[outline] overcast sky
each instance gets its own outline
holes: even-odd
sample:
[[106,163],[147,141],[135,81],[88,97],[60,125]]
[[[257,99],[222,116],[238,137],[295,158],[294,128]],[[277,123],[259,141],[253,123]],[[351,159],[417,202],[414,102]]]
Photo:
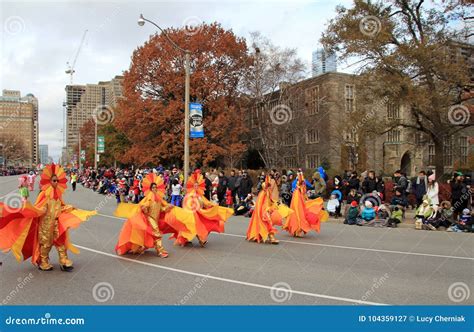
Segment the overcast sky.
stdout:
[[90,1],[22,1],[8,2],[0,0],[0,13],[2,32],[0,40],[0,89],[10,89],[21,90],[22,95],[33,93],[39,100],[40,144],[49,144],[50,155],[57,159],[61,152],[62,103],[65,99],[65,85],[69,83],[69,76],[65,74],[66,62],[72,60],[79,44],[84,30],[88,29],[86,41],[77,61],[74,84],[94,83],[110,79],[128,68],[133,50],[146,41],[155,30],[150,24],[140,28],[136,23],[140,13],[164,27],[178,27],[198,21],[219,22],[227,29],[232,29],[236,35],[248,38],[250,32],[258,30],[279,46],[297,48],[299,55],[308,65],[308,75],[312,49],[317,47],[319,38],[328,20],[335,15],[336,4],[350,4],[351,0],[305,0],[269,1],[262,0],[244,1],[225,0],[215,1],[120,1],[112,2]]

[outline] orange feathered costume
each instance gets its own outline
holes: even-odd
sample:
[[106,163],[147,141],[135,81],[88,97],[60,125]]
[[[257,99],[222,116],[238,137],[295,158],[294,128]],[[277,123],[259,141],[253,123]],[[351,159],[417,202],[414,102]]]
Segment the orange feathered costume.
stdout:
[[320,233],[320,224],[328,219],[328,215],[326,211],[323,210],[323,201],[321,197],[310,201],[307,197],[306,192],[307,191],[304,177],[302,173],[298,174],[296,189],[293,193],[290,207],[294,212],[287,219],[283,227],[283,229],[287,231],[292,235],[296,237],[301,236],[301,232],[305,234],[312,230]]
[[191,223],[187,225],[189,230],[185,232],[180,232],[178,239],[178,243],[183,245],[197,237],[201,245],[204,246],[207,241],[209,233],[213,231],[220,233],[224,232],[224,225],[228,218],[234,214],[233,209],[219,206],[216,204],[211,202],[204,196],[205,186],[204,178],[200,171],[201,170],[195,170],[188,180],[186,186],[186,194],[183,203],[183,208],[191,212],[193,217]]
[[[163,248],[161,239],[163,234],[172,234],[171,238],[177,238],[178,233],[188,231],[186,225],[192,222],[192,215],[188,212],[178,207],[174,207],[166,202],[163,197],[165,192],[165,187],[163,179],[155,174],[151,173],[144,178],[142,184],[142,188],[145,195],[144,199],[137,204],[120,203],[115,213],[116,216],[128,218],[122,228],[116,248],[117,254],[122,255],[128,253],[140,253],[149,248],[155,248],[161,257],[166,257],[167,253]],[[157,188],[156,193],[151,190],[153,183]]]
[[271,185],[270,177],[267,175],[262,189],[258,195],[254,210],[252,214],[247,232],[247,240],[251,241],[264,242],[268,239],[273,243],[278,243],[274,236],[277,231],[274,227],[274,225],[282,226],[282,220],[290,215],[293,211],[285,205],[272,200],[272,195],[273,189]]
[[[42,270],[51,270],[52,266],[49,262],[49,251],[53,245],[57,248],[61,269],[68,271],[72,269],[72,261],[68,260],[67,250],[76,253],[80,252],[69,242],[68,229],[78,227],[80,223],[86,220],[91,216],[96,214],[96,211],[89,211],[77,209],[65,204],[62,199],[62,195],[66,188],[67,181],[65,172],[60,165],[51,164],[45,167],[41,176],[40,186],[41,191],[34,205],[27,201],[21,208],[13,208],[0,203],[0,248],[5,252],[11,251],[18,261],[25,260],[31,257],[31,262]],[[53,177],[57,177],[57,184],[54,188],[52,181]]]

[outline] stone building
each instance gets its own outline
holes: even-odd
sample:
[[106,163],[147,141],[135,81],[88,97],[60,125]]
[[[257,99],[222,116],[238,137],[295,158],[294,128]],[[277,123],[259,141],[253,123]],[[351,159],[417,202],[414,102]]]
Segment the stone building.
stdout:
[[[413,177],[420,170],[434,168],[434,146],[422,133],[406,128],[395,128],[382,134],[368,132],[362,135],[359,129],[377,120],[409,119],[410,115],[407,107],[381,100],[373,105],[363,105],[358,98],[358,76],[349,74],[333,72],[307,79],[292,85],[282,85],[278,91],[264,96],[251,110],[247,120],[249,128],[249,152],[246,163],[250,167],[264,167],[265,163],[278,168],[302,168],[313,169],[320,165],[329,166],[332,174],[355,169],[360,172],[371,169],[378,173],[391,175],[395,170],[401,169]],[[472,167],[474,152],[473,144],[474,128],[470,127],[445,140],[445,171],[449,172],[455,169]]]

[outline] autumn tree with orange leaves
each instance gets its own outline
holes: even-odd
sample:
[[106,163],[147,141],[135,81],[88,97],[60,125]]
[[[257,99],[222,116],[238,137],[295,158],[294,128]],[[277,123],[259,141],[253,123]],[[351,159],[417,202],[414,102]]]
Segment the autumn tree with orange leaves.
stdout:
[[[115,120],[115,124],[118,130],[123,132],[132,143],[123,156],[123,162],[138,164],[181,164],[184,153],[184,111],[185,55],[171,45],[164,34],[153,34],[145,44],[134,51],[130,68],[124,74],[123,90],[124,98],[120,101]],[[246,148],[242,141],[245,132],[243,113],[237,101],[239,97],[238,86],[243,74],[248,68],[250,61],[248,57],[245,40],[236,36],[232,31],[223,29],[219,23],[203,24],[191,30],[170,28],[165,31],[172,40],[181,47],[191,52],[190,101],[203,103],[204,138],[190,140],[190,155],[191,167],[198,165],[233,166],[240,158]]]

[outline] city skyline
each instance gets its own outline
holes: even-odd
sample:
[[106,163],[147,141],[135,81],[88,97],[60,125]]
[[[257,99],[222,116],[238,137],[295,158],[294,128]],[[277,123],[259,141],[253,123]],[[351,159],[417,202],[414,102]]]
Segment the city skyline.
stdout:
[[[248,38],[251,31],[260,31],[278,46],[296,48],[299,56],[306,63],[308,78],[311,73],[311,56],[326,22],[334,16],[337,3],[329,1],[302,1],[288,2],[276,1],[274,6],[268,6],[268,1],[248,2],[237,1],[213,2],[210,11],[200,2],[185,2],[129,3],[122,1],[106,4],[102,3],[94,4],[93,8],[81,5],[82,2],[63,1],[54,5],[37,2],[1,3],[4,34],[1,47],[0,89],[15,89],[34,94],[40,101],[40,144],[49,144],[51,156],[57,161],[61,153],[62,104],[66,99],[65,86],[70,83],[69,76],[64,72],[67,68],[66,62],[72,62],[80,42],[84,30],[88,30],[84,45],[78,57],[73,84],[85,84],[108,80],[128,69],[133,50],[143,44],[157,30],[152,26],[140,27],[136,23],[140,13],[156,20],[163,28],[174,27],[181,27],[186,24],[195,25],[200,22],[219,22],[226,28],[231,28],[237,36]],[[301,31],[314,31],[309,34],[301,34]],[[20,54],[15,53],[20,47],[24,51]],[[287,22],[287,28],[281,25],[281,21]],[[75,12],[72,18],[68,16],[68,12]],[[343,5],[351,1],[337,1]],[[40,14],[48,11],[48,15]],[[55,20],[48,19],[55,16]],[[41,42],[48,39],[48,43]]]

